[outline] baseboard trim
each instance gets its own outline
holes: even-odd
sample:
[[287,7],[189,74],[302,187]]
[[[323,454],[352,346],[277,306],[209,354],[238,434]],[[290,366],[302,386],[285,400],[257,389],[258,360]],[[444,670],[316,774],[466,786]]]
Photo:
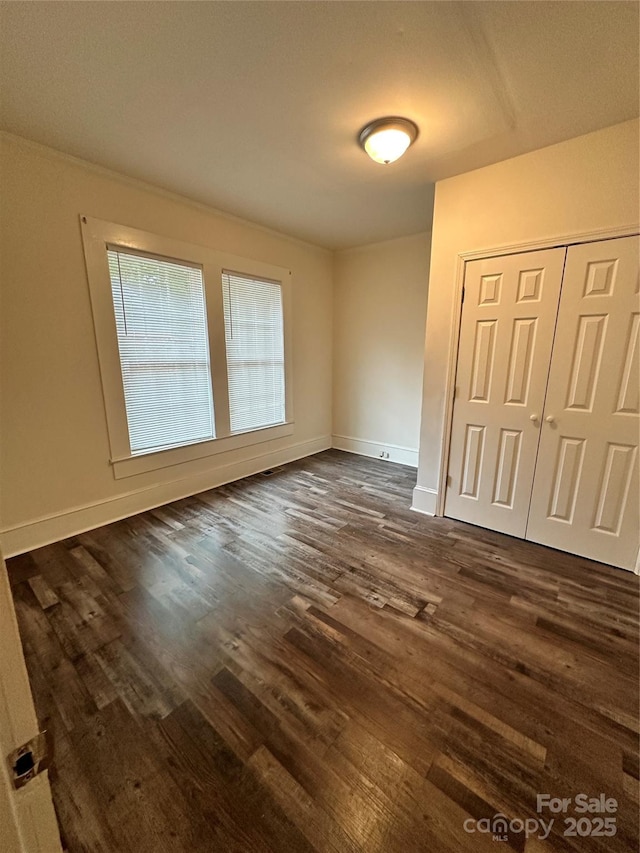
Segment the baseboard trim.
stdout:
[[102,501],[75,507],[0,531],[0,543],[5,557],[10,557],[119,520],[173,501],[250,476],[272,467],[289,463],[332,447],[331,436],[327,435],[318,438],[294,444],[282,449],[258,455],[191,476],[128,492]]
[[413,499],[411,508],[412,510],[426,515],[435,516],[436,514],[438,494],[437,490],[417,485],[413,491]]
[[418,450],[389,443],[372,441],[348,436],[332,435],[332,446],[337,449],[361,455],[380,459],[380,452],[389,452],[389,457],[380,461],[392,462],[415,468],[418,468]]

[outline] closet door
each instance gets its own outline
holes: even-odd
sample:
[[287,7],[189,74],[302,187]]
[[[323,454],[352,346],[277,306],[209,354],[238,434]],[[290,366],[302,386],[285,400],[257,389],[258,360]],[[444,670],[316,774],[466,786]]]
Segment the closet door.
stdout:
[[465,271],[465,296],[462,315],[445,508],[445,515],[524,538],[530,499],[566,249],[561,248],[468,262]]
[[624,568],[634,568],[638,549],[639,509],[638,443],[639,437],[639,292],[638,263],[640,244],[637,236],[568,247],[560,306],[526,538]]

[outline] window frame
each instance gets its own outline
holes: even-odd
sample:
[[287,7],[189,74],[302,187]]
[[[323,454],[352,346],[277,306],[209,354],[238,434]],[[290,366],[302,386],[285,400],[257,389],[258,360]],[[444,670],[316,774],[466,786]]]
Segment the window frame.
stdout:
[[[116,479],[156,470],[292,435],[294,430],[293,401],[291,272],[287,269],[125,226],[81,215],[80,220],[100,371],[110,451],[110,463]],[[131,453],[124,391],[107,254],[107,248],[117,248],[200,266],[203,275],[214,408],[215,438],[166,449]],[[285,421],[281,424],[234,432],[230,428],[222,275],[224,270],[237,270],[250,277],[265,278],[280,283],[282,293],[285,377]]]

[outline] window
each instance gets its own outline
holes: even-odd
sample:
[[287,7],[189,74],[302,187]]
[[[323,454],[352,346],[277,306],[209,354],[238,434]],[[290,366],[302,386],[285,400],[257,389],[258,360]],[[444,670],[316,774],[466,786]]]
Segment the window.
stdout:
[[249,430],[285,421],[285,392],[283,324],[281,286],[279,282],[264,281],[225,271],[223,275],[223,291],[230,418],[231,431]]
[[201,268],[109,248],[108,258],[131,451],[138,452],[188,444],[214,437],[213,405],[203,278]]
[[290,381],[290,271],[81,216],[83,238],[111,452],[110,460],[116,478],[169,466],[292,434],[293,428]]

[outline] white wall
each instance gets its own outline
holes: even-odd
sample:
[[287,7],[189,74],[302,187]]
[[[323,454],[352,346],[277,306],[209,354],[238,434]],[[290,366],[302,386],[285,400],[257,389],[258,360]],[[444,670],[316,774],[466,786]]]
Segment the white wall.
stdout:
[[417,466],[422,379],[422,364],[427,296],[430,234],[424,233],[336,253],[334,267],[334,411],[333,426],[335,447],[374,456],[388,451],[390,460]]
[[581,233],[637,226],[639,215],[639,122],[634,120],[443,181],[436,186],[424,362],[424,375],[418,483],[414,496],[414,508],[431,513],[435,512],[442,458],[445,424],[445,391],[452,335],[458,256],[462,253],[558,238],[562,240]]
[[[331,446],[332,253],[285,237],[7,135],[1,140],[2,194],[0,229],[2,304],[0,315],[0,364],[1,420],[0,475],[2,486],[1,540],[6,556],[90,527]],[[295,435],[240,450],[117,481],[111,472],[105,415],[79,223],[80,213],[292,269]]]

